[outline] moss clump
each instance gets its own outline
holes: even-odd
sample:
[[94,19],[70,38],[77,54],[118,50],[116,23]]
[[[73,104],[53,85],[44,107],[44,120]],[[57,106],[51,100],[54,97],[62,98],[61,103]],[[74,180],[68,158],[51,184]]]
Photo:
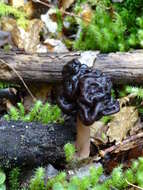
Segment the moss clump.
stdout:
[[9,184],[10,190],[16,190],[20,189],[19,176],[20,178],[20,170],[17,166],[16,168],[14,168],[10,171],[9,178]]
[[18,25],[24,28],[26,28],[28,26],[28,22],[27,15],[21,10],[19,10],[13,7],[0,2],[0,17],[5,16],[13,16],[17,21]]
[[93,12],[93,14],[90,24],[85,24],[82,20],[80,23],[81,31],[79,36],[75,42],[74,47],[75,49],[86,50],[91,50],[89,49],[98,50],[96,49],[103,51],[101,52],[119,51],[117,50],[124,51],[126,48],[124,34],[125,34],[126,26],[124,25],[120,15],[116,13],[115,15],[114,13],[114,18],[112,18],[109,12],[106,8],[105,6],[97,6],[96,9],[97,10]]
[[[64,172],[59,173],[57,176],[48,180],[47,183],[44,183],[44,168],[41,173],[41,167],[40,169],[36,171],[35,175],[30,183],[29,188],[31,190],[33,190],[33,188],[35,188],[34,190],[61,190],[86,190],[90,189],[95,190],[108,190],[112,189],[125,190],[129,188],[129,183],[137,185],[139,187],[143,187],[143,178],[142,180],[143,172],[143,158],[139,158],[139,159],[133,162],[131,167],[124,171],[123,172],[122,166],[120,166],[114,169],[109,177],[102,182],[101,183],[100,178],[103,173],[103,168],[101,167],[95,168],[91,168],[90,171],[90,175],[86,176],[81,179],[76,176],[73,177],[68,180],[66,178],[66,173]],[[33,185],[35,184],[39,184],[37,186]]]
[[76,149],[75,151],[75,146],[72,144],[71,143],[67,143],[64,147],[64,150],[67,163],[68,162],[72,162],[74,158],[75,153]]
[[[99,50],[102,52],[126,51],[132,48],[143,48],[143,9],[142,5],[143,1],[141,0],[127,0],[120,3],[113,3],[109,0],[99,1],[94,1],[90,0],[87,2],[91,5],[92,17],[91,21],[87,24],[82,20],[78,21],[80,29],[80,32],[74,44],[74,48],[80,50]],[[82,5],[86,1],[77,1],[76,11],[83,13],[82,12]]]
[[45,190],[44,179],[45,175],[45,171],[44,168],[40,167],[36,170],[35,175],[32,179],[31,179],[29,187],[29,190]]
[[0,190],[6,190],[5,179],[6,181],[6,176],[4,172],[0,169]]
[[44,124],[53,123],[57,122],[62,123],[63,121],[63,120],[62,116],[61,111],[57,105],[51,105],[48,103],[44,104],[40,101],[37,101],[31,109],[32,110],[28,113],[25,113],[25,109],[23,104],[22,103],[18,103],[17,105],[17,109],[16,107],[12,107],[9,112],[9,113],[4,116],[5,119],[9,121],[10,120],[16,120],[14,121],[21,120],[27,122],[34,122],[32,121],[40,122]]

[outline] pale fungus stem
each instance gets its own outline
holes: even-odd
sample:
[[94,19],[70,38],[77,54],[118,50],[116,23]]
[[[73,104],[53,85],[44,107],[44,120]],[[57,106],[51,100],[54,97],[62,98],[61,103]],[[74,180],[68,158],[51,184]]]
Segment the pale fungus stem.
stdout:
[[85,126],[80,120],[81,119],[77,118],[77,132],[76,143],[77,155],[78,157],[84,159],[82,158],[86,158],[89,157],[90,151],[90,128],[89,126]]

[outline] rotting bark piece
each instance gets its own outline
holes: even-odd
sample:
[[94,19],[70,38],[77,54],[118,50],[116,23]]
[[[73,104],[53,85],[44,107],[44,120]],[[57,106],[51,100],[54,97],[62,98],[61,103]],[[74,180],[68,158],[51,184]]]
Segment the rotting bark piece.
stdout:
[[134,126],[138,120],[139,116],[138,117],[138,112],[135,107],[131,106],[126,106],[122,108],[121,108],[119,113],[115,114],[112,119],[110,123],[109,121],[108,127],[109,127],[107,131],[107,136],[109,137],[109,141],[112,142],[116,141],[116,143],[121,143],[126,137],[128,133]]
[[4,121],[0,121],[0,163],[1,167],[5,168],[9,168],[17,166],[22,167],[28,166],[30,167],[48,163],[55,164],[59,165],[58,164],[59,160],[63,159],[64,157],[64,152],[63,147],[67,142],[71,142],[74,141],[75,137],[74,123],[70,123],[70,127],[68,123],[64,125],[58,124],[41,125],[41,124],[33,122],[33,123],[16,122],[12,121],[8,122]]

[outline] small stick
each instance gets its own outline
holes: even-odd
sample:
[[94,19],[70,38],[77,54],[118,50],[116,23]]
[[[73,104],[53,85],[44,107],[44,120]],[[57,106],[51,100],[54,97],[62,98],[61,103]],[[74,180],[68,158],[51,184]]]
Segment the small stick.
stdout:
[[4,61],[5,60],[0,59],[0,63],[1,62],[6,65],[16,74],[23,84],[27,91],[30,95],[32,97],[33,101],[36,101],[36,99],[28,87],[23,79],[18,72],[19,71],[16,71],[14,67],[13,67],[9,64]]
[[[72,17],[76,17],[83,20],[83,18],[80,16],[73,13],[68,12],[61,9],[60,8],[60,12],[67,15]],[[36,4],[36,2],[44,5],[50,8],[55,8],[55,6],[51,5],[48,3],[43,2],[40,0],[33,0],[33,2],[35,2]],[[87,22],[90,22],[92,20],[85,18],[84,20]]]
[[121,146],[126,144],[130,142],[143,137],[143,132],[132,136],[127,139],[126,139],[120,143],[119,143],[108,148],[104,150],[101,150],[99,153],[103,158],[105,155],[114,151]]

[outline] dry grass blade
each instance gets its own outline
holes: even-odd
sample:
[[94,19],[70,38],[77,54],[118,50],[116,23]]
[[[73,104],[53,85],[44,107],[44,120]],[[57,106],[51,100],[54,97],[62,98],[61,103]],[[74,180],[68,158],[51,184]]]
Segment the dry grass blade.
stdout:
[[3,60],[1,58],[0,61],[1,62],[6,65],[16,74],[23,84],[27,91],[30,95],[32,97],[33,101],[36,101],[36,99],[26,84],[23,79],[17,71],[10,65]]
[[142,188],[131,183],[126,179],[127,184],[131,186],[137,188],[135,189],[143,190],[143,188]]
[[[60,12],[69,16],[78,18],[82,20],[83,20],[82,16],[77,15],[73,13],[68,12],[63,10],[59,10]],[[48,3],[48,0],[47,3],[44,2],[40,0],[32,0],[35,2],[36,4],[36,2],[46,6],[50,8],[57,8],[55,6]],[[83,19],[87,22],[89,23],[91,20],[87,18]],[[86,19],[87,20],[85,20],[85,19]]]

